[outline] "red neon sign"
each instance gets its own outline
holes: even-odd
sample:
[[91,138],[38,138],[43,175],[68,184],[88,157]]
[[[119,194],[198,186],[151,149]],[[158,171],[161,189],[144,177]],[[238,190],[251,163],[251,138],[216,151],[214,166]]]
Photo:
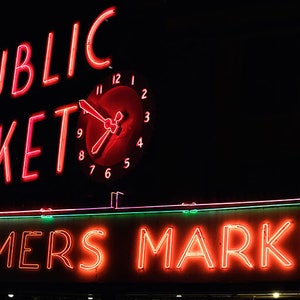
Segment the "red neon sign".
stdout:
[[[43,68],[42,72],[37,72],[32,58],[33,48],[30,42],[26,41],[19,44],[16,50],[14,66],[12,74],[12,84],[10,94],[11,98],[17,98],[26,95],[36,80],[36,74],[42,73],[41,87],[44,88],[58,84],[62,79],[63,73],[51,73],[53,62],[53,52],[55,48],[55,31],[50,31],[47,35]],[[43,155],[43,145],[34,145],[33,140],[35,132],[35,127],[38,123],[49,122],[49,112],[45,109],[35,112],[31,112],[28,118],[26,137],[24,137],[24,154],[21,163],[19,178],[23,182],[37,181],[40,177],[40,173],[38,169],[33,169],[32,164],[33,161]],[[102,70],[108,68],[111,64],[111,56],[101,57],[95,53],[94,49],[96,41],[95,36],[101,29],[104,22],[116,15],[116,7],[112,6],[101,12],[90,25],[87,31],[84,46],[84,56],[88,66],[96,70]],[[66,146],[68,137],[68,125],[70,120],[70,116],[78,111],[77,99],[69,99],[67,104],[52,109],[52,116],[56,118],[61,118],[59,141],[54,141],[54,148],[58,149],[57,150],[55,175],[62,175],[64,171]],[[16,175],[13,177],[11,164],[12,154],[10,149],[16,134],[20,121],[14,118],[9,125],[0,123],[0,162],[3,166],[4,172],[3,180],[5,184],[11,184]],[[75,76],[76,62],[78,54],[78,46],[80,34],[80,22],[77,21],[73,23],[69,45],[69,52],[67,68],[65,78],[69,80]],[[2,51],[0,74],[0,96],[5,88],[4,84],[6,77],[9,53],[12,52],[7,49]],[[9,130],[5,132],[3,128],[7,126]]]
[[[17,49],[13,76],[11,92],[11,96],[15,98],[25,95],[31,87],[35,76],[35,68],[31,60],[32,52],[32,45],[27,41],[20,44]],[[93,49],[94,45],[94,37],[96,33],[100,28],[101,24],[106,20],[116,15],[116,7],[110,7],[99,14],[92,24],[88,32],[85,44],[85,55],[87,63],[93,68],[99,70],[107,68],[111,65],[111,57],[107,57],[103,58],[99,57],[95,54]],[[42,86],[46,87],[51,85],[56,84],[60,81],[60,74],[50,74],[53,50],[55,38],[55,32],[51,31],[48,35],[43,71],[42,82]],[[78,44],[80,27],[80,22],[75,22],[73,25],[70,46],[69,58],[66,78],[70,79],[74,76],[76,63],[76,56],[78,48]],[[7,62],[9,52],[6,48],[2,53],[0,75],[0,95],[3,91]],[[21,86],[19,86],[20,82],[20,77],[23,72],[27,75],[27,81]]]
[[[178,229],[175,227],[167,227],[160,236],[158,241],[155,241],[149,229],[145,227],[140,228],[137,269],[142,270],[146,270],[151,261],[155,260],[153,256],[164,256],[164,263],[160,266],[166,270],[180,270],[188,269],[188,265],[196,263],[198,266],[210,269],[230,269],[232,261],[236,261],[241,268],[269,268],[272,264],[276,263],[283,268],[290,267],[294,265],[291,259],[280,247],[280,240],[286,238],[292,229],[292,224],[290,220],[285,220],[275,233],[271,233],[270,224],[266,223],[260,228],[260,232],[256,233],[260,238],[254,241],[254,233],[251,226],[232,223],[225,224],[220,228],[221,234],[222,246],[217,254],[215,245],[207,241],[208,237],[203,234],[200,226],[192,230],[186,237],[186,241],[180,245],[182,252],[175,253],[178,249],[173,241]],[[250,249],[253,243],[261,250],[257,255],[261,258],[257,261],[254,261],[253,255],[251,255]]]
[[57,217],[47,222],[33,220],[35,229],[30,229],[31,223],[27,217],[23,221],[11,222],[0,218],[0,223],[3,233],[0,242],[0,279],[10,270],[9,274],[17,274],[23,280],[27,280],[28,271],[35,276],[55,279],[62,276],[68,281],[93,281],[98,280],[110,282],[124,280],[158,282],[188,282],[237,281],[281,280],[283,273],[286,280],[292,280],[300,274],[299,260],[300,254],[300,244],[296,242],[300,231],[299,217],[300,208],[294,209],[280,218],[273,218],[266,215],[271,209],[260,211],[256,209],[249,210],[248,214],[243,210],[231,216],[228,211],[225,216],[216,212],[212,214],[201,213],[186,215],[181,212],[163,213],[148,217],[133,215],[129,223],[127,217],[112,213],[104,218],[98,215],[86,217]]

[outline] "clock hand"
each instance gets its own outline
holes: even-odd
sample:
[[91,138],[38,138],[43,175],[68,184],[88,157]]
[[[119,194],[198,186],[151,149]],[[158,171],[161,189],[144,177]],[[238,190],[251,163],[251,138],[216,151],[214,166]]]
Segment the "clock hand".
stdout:
[[108,137],[110,132],[114,135],[119,127],[118,123],[123,119],[124,115],[119,111],[118,111],[115,116],[113,126],[114,124],[114,128],[112,131],[112,127],[108,128],[104,133],[98,140],[91,149],[91,153],[94,154],[98,153],[98,152],[101,148],[103,144]]
[[91,114],[91,115],[105,124],[107,119],[102,116],[98,111],[89,104],[86,100],[82,99],[83,100],[79,100],[79,105],[81,109],[82,109],[87,113]]
[[91,149],[91,153],[93,154],[97,154],[100,149],[107,138],[110,132],[110,131],[108,128],[104,133],[98,140]]
[[80,108],[84,110],[87,114],[88,113],[97,119],[104,123],[104,125],[105,129],[109,129],[112,133],[115,133],[118,129],[117,123],[123,118],[123,114],[119,111],[117,113],[113,122],[111,118],[105,118],[93,107],[85,100],[83,99],[81,100],[79,100],[79,104]]

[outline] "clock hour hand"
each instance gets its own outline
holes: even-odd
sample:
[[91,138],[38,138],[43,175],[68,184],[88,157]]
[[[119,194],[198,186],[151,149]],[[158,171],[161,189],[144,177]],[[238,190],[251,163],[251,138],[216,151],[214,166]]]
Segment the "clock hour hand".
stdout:
[[110,133],[115,134],[117,130],[119,127],[118,123],[123,119],[124,115],[119,111],[118,111],[115,116],[113,125],[115,125],[114,129],[112,131],[112,128],[108,128],[104,133],[93,146],[91,149],[91,153],[93,154],[97,154],[101,148],[106,139],[108,138],[109,134]]
[[117,113],[113,122],[111,118],[105,118],[93,107],[85,100],[83,99],[81,100],[79,100],[79,104],[80,108],[84,110],[87,114],[88,113],[97,119],[104,123],[104,125],[105,129],[109,130],[113,133],[114,133],[118,130],[119,126],[116,124],[123,118],[123,114],[119,111]]
[[87,114],[88,113],[105,124],[107,119],[102,116],[96,109],[89,104],[86,100],[82,99],[83,100],[79,100],[79,104],[80,108],[84,110]]

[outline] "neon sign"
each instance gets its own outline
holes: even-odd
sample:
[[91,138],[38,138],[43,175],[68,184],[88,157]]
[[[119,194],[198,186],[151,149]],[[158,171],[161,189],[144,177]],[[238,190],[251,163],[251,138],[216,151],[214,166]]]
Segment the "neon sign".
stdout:
[[[194,262],[206,268],[213,269],[217,268],[224,269],[229,269],[232,261],[236,260],[239,261],[240,266],[251,269],[255,267],[264,268],[270,267],[274,260],[282,267],[290,267],[294,264],[287,257],[275,244],[281,237],[284,238],[284,234],[291,226],[291,221],[284,221],[284,223],[274,235],[270,236],[270,225],[267,223],[263,225],[259,233],[261,236],[261,241],[257,241],[257,244],[261,243],[260,261],[254,263],[252,258],[246,254],[250,247],[253,237],[252,227],[248,225],[234,224],[229,223],[221,227],[222,235],[222,246],[219,254],[220,262],[217,261],[218,255],[215,254],[213,248],[205,242],[205,237],[201,231],[201,227],[196,227],[186,236],[186,242],[182,244],[184,251],[180,253],[179,258],[175,263],[171,264],[172,253],[175,247],[172,241],[175,234],[178,228],[168,227],[162,234],[158,243],[154,244],[153,239],[147,229],[143,226],[140,230],[138,257],[138,269],[143,270],[147,268],[146,259],[150,260],[152,254],[156,255],[160,252],[164,252],[165,260],[163,266],[164,269],[186,269],[188,263],[192,264]],[[232,246],[234,238],[239,238],[241,245],[236,246]]]
[[[11,98],[19,98],[26,95],[29,91],[34,83],[37,72],[32,59],[33,49],[32,44],[27,41],[19,44],[16,51],[15,60],[12,76],[12,83],[10,93]],[[37,181],[40,176],[39,170],[32,166],[32,162],[43,154],[43,150],[41,145],[34,145],[33,141],[35,129],[49,118],[49,112],[44,109],[30,114],[28,118],[26,136],[24,138],[25,144],[19,178],[23,182]],[[100,13],[89,27],[85,41],[84,48],[85,59],[89,67],[96,70],[103,70],[107,68],[111,65],[111,56],[103,57],[99,57],[95,52],[95,36],[101,29],[103,22],[115,16],[116,16],[116,6],[111,6]],[[68,127],[70,120],[70,116],[78,111],[77,99],[73,99],[71,102],[55,108],[52,108],[51,117],[60,119],[60,133],[55,145],[56,151],[56,175],[61,175],[64,171],[65,154],[68,135]],[[0,162],[3,166],[4,174],[3,180],[5,184],[11,184],[13,180],[13,169],[11,164],[12,156],[11,150],[16,130],[19,125],[19,119],[14,119],[8,124],[0,123]],[[44,88],[58,84],[62,79],[62,74],[58,73],[51,73],[53,60],[53,55],[55,40],[55,31],[48,32],[46,44],[43,68],[42,72],[41,87]],[[68,61],[65,77],[69,80],[74,77],[78,53],[79,45],[80,22],[78,21],[73,23],[70,41]],[[6,80],[9,50],[5,48],[2,52],[0,72],[0,96],[5,90],[5,80]]]
[[[211,282],[217,280],[236,282],[246,281],[275,280],[282,279],[283,272],[287,281],[292,280],[300,274],[299,260],[300,254],[300,246],[297,240],[300,229],[299,219],[300,205],[292,209],[280,208],[251,209],[236,211],[231,210],[211,213],[206,211],[190,214],[184,214],[181,209],[170,212],[153,212],[148,215],[141,209],[141,214],[129,212],[121,214],[115,213],[97,213],[74,216],[49,216],[45,219],[37,217],[11,217],[7,219],[0,219],[2,234],[0,242],[0,276],[4,280],[13,276],[25,281],[36,277],[54,280],[58,278],[69,281],[108,282],[125,280],[155,282]],[[282,214],[278,218],[278,210]]]
[[[32,45],[28,42],[23,42],[17,47],[12,83],[11,96],[15,98],[25,95],[31,87],[35,76],[35,68],[31,60],[32,54]],[[90,27],[86,38],[85,47],[84,46],[86,61],[90,67],[100,70],[107,68],[111,65],[111,57],[102,58],[97,56],[94,51],[94,38],[102,23],[106,20],[116,15],[116,7],[111,7],[100,13]],[[52,60],[52,56],[55,38],[55,32],[51,31],[48,34],[45,57],[42,75],[42,86],[45,87],[56,84],[60,81],[60,74],[50,74]],[[74,77],[77,55],[80,26],[80,22],[75,22],[72,27],[71,42],[70,42],[68,66],[66,75],[68,79]],[[0,94],[2,94],[6,72],[7,61],[9,52],[8,49],[2,51],[0,74]],[[27,74],[27,80],[20,85],[22,74]]]

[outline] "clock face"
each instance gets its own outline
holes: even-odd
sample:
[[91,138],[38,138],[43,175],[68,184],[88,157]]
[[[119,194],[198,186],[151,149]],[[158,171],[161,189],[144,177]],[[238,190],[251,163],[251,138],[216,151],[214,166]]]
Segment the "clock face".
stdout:
[[152,93],[145,78],[135,72],[116,72],[110,75],[96,85],[88,97],[77,101],[80,111],[76,133],[76,148],[78,160],[85,174],[95,181],[105,182],[109,182],[119,178],[126,174],[137,164],[149,143],[153,127],[154,119],[154,101]]

